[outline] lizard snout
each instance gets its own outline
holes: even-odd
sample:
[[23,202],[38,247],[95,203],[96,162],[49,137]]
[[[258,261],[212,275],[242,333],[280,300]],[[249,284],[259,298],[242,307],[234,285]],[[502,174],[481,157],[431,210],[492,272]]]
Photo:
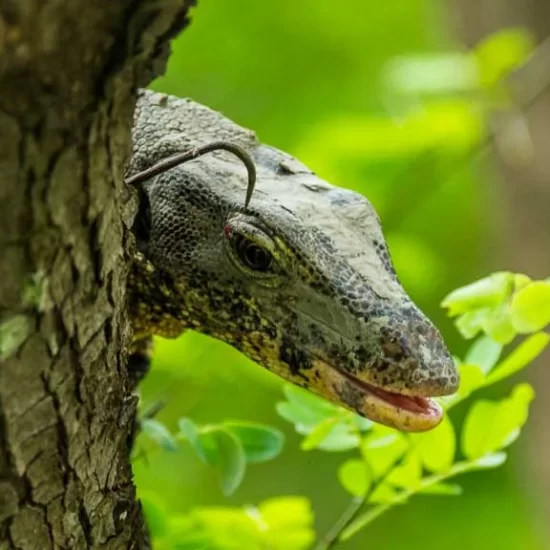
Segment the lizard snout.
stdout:
[[455,364],[444,343],[442,336],[432,323],[415,309],[409,306],[388,320],[387,317],[373,320],[370,334],[377,333],[375,341],[376,352],[370,354],[370,361],[365,361],[363,369],[354,374],[358,379],[375,386],[405,395],[429,397],[448,395],[454,393],[458,387],[459,379]]

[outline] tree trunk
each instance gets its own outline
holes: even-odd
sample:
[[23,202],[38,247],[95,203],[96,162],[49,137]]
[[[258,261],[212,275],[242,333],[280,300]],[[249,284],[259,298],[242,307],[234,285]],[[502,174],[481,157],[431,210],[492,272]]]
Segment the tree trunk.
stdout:
[[145,547],[143,520],[132,481],[127,444],[136,404],[129,393],[125,351],[129,335],[125,304],[125,276],[130,239],[128,229],[135,206],[133,196],[123,185],[123,170],[130,151],[132,118],[138,86],[143,86],[163,70],[170,38],[187,24],[187,13],[194,0],[0,0],[0,549],[129,549]]

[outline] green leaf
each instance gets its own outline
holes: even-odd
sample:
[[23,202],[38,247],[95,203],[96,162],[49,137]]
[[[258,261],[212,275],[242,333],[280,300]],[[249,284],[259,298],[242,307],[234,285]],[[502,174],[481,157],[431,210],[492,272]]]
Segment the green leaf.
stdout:
[[172,514],[168,517],[169,523],[167,536],[154,540],[155,550],[158,546],[163,550],[215,550],[215,547],[209,535],[202,525],[198,522],[192,513],[184,515],[178,514]]
[[160,537],[166,534],[168,530],[167,512],[164,508],[158,496],[154,494],[146,493],[144,494],[140,492],[139,497],[140,502],[143,508],[148,528],[154,537]]
[[406,436],[399,432],[381,425],[374,426],[372,432],[365,437],[361,444],[361,452],[364,459],[368,464],[372,472],[375,479],[387,473],[392,465],[396,463],[405,453],[409,446]]
[[215,454],[208,453],[209,460],[215,464],[219,473],[223,494],[227,496],[231,495],[236,490],[243,480],[246,468],[246,458],[244,450],[239,440],[233,434],[226,430],[219,427],[213,427],[205,431],[203,435],[215,443]]
[[408,55],[391,59],[385,66],[384,75],[384,82],[390,88],[400,93],[413,95],[422,94],[434,94],[441,95],[476,91],[478,87],[477,67],[469,55],[458,53],[450,54],[427,54],[416,56]]
[[485,375],[487,374],[496,364],[500,356],[503,346],[487,336],[482,336],[474,342],[468,351],[463,362],[465,364],[477,365]]
[[538,357],[550,342],[550,335],[543,333],[538,333],[529,337],[513,350],[486,378],[485,385],[490,385],[514,374],[530,364],[536,357]]
[[276,411],[282,418],[295,425],[296,430],[300,433],[305,434],[309,433],[314,426],[324,418],[320,418],[314,413],[305,408],[290,402],[284,401],[286,402],[280,402],[276,404]]
[[449,415],[445,415],[442,422],[434,429],[424,433],[412,434],[410,436],[423,465],[428,471],[435,472],[444,472],[450,469],[454,460],[456,449],[456,438],[453,426],[448,416]]
[[463,338],[468,339],[474,338],[482,329],[483,326],[486,325],[492,314],[493,310],[492,308],[482,308],[466,312],[458,317],[455,322],[455,326]]
[[368,503],[379,504],[391,503],[397,498],[398,492],[390,485],[386,483],[381,483],[377,485],[368,498]]
[[466,339],[470,339],[474,337],[481,331],[485,332],[492,340],[503,346],[513,340],[517,333],[512,325],[509,314],[509,307],[507,303],[503,303],[490,307],[486,307],[466,312],[458,317],[455,324],[461,335]]
[[[531,278],[523,274],[515,274],[514,277],[514,291],[516,292],[523,289],[526,286],[532,282]],[[546,281],[550,282],[550,278]]]
[[[261,503],[257,509],[259,514],[258,523],[262,543],[260,548],[273,548],[273,550],[305,550],[310,547],[315,539],[315,533],[313,529],[314,517],[309,500],[303,497],[285,496],[270,499]],[[246,548],[242,546],[238,548]]]
[[402,463],[392,469],[392,470],[385,479],[385,482],[395,487],[407,489],[417,488],[420,484],[422,473],[422,465],[419,457],[417,453],[413,452],[407,454],[403,460]]
[[317,448],[324,451],[331,452],[341,452],[350,450],[358,447],[361,442],[361,438],[354,428],[353,428],[347,420],[334,425],[333,429],[323,441],[318,444]]
[[454,484],[450,484],[441,482],[433,485],[430,485],[421,489],[419,492],[426,494],[456,496],[461,495],[463,491],[461,486]]
[[512,273],[506,272],[497,272],[488,277],[479,280],[466,286],[457,289],[446,296],[442,303],[442,307],[448,308],[448,315],[452,317],[476,309],[498,305],[502,303],[510,294],[513,288],[514,277]]
[[[462,452],[468,459],[477,458],[482,456],[491,450],[492,445],[487,445],[489,436],[496,419],[499,409],[499,403],[486,400],[474,402],[470,409],[463,428],[462,437]],[[498,444],[494,447],[498,448]]]
[[452,395],[439,398],[439,399],[446,411],[449,409],[465,399],[474,391],[479,388],[484,386],[486,379],[480,367],[476,365],[464,364],[458,366],[460,382],[459,387],[456,393]]
[[290,496],[279,496],[263,501],[257,508],[270,526],[308,525],[313,522],[314,517],[310,502],[306,497]]
[[498,453],[489,454],[477,459],[470,464],[470,469],[490,469],[495,468],[501,465],[506,461],[507,457],[506,452],[500,452]]
[[336,416],[344,410],[306,391],[289,384],[285,384],[283,388],[287,401],[277,403],[276,408],[278,414],[286,420],[294,424],[298,433],[307,434],[319,423],[327,418]]
[[509,73],[525,62],[534,49],[535,45],[533,36],[523,29],[506,29],[495,32],[479,43],[473,52],[478,63],[481,86],[487,88],[492,88],[504,80]]
[[284,418],[294,424],[297,432],[306,436],[301,445],[302,450],[310,450],[316,448],[327,451],[343,451],[357,447],[360,442],[358,431],[367,431],[372,425],[371,421],[363,418],[295,386],[288,384],[283,387],[288,401],[277,403],[277,412]]
[[474,403],[469,411],[464,424],[462,435],[462,452],[468,459],[476,459],[504,448],[517,438],[520,429],[527,419],[529,405],[534,397],[534,390],[527,384],[521,384],[515,387],[510,397],[499,402],[480,400]]
[[187,439],[195,452],[203,463],[216,467],[219,475],[223,493],[227,496],[233,493],[242,481],[246,468],[246,454],[240,440],[229,430],[217,425],[209,425],[198,428],[189,418],[179,418],[180,435]]
[[348,451],[359,446],[361,439],[358,434],[349,415],[344,415],[340,414],[331,418],[327,418],[318,424],[310,431],[308,436],[301,443],[300,448],[304,451],[309,451],[313,449],[320,449],[324,451],[331,451],[335,452],[342,451]]
[[178,549],[193,550],[232,550],[268,548],[274,550],[305,550],[310,547],[315,538],[313,527],[314,518],[310,502],[304,497],[276,497],[263,502],[257,507],[238,508],[234,507],[211,507],[197,508],[185,516],[176,516],[171,522],[170,536],[158,541],[158,547],[174,550]]
[[344,489],[354,496],[361,497],[366,495],[370,487],[372,481],[369,470],[364,461],[357,459],[349,459],[339,466],[338,474],[338,478]]
[[281,431],[266,425],[258,423],[227,421],[222,425],[239,440],[244,450],[247,461],[251,463],[265,462],[274,458],[281,453],[284,443],[284,436]]
[[495,341],[503,345],[505,345],[511,342],[517,334],[511,322],[509,306],[506,302],[492,309],[490,313],[482,323],[482,330]]
[[301,443],[300,448],[305,451],[311,450],[319,446],[329,435],[337,424],[342,421],[340,417],[336,416],[336,417],[327,418],[315,426],[315,427]]
[[480,367],[476,365],[465,364],[459,367],[460,379],[460,383],[458,391],[458,396],[462,399],[467,397],[476,389],[484,385],[485,377]]
[[520,333],[528,333],[535,332],[542,329],[550,323],[550,283],[543,281],[537,281],[526,286],[513,296],[510,306],[510,315],[511,321],[516,331]]
[[198,532],[203,535],[198,541],[208,541],[207,550],[238,550],[242,548],[256,548],[260,534],[255,518],[245,510],[241,508],[216,506],[216,507],[195,508],[185,519],[189,518],[192,522],[191,529],[183,523],[183,528],[177,540],[181,540],[182,534],[193,537]]
[[285,384],[283,391],[289,402],[295,403],[304,407],[311,411],[314,411],[323,418],[327,416],[333,416],[343,409],[322,398],[317,396],[310,392],[291,384]]
[[357,428],[360,431],[369,431],[372,427],[374,423],[370,420],[366,418],[353,413],[351,413],[351,418],[353,423]]
[[162,448],[169,451],[176,451],[178,447],[174,438],[166,426],[157,420],[149,418],[140,419],[140,428],[143,433]]
[[208,464],[213,462],[213,460],[209,461],[202,443],[198,427],[189,418],[183,417],[178,420],[179,431],[179,436],[185,438],[190,443],[192,448],[203,463]]

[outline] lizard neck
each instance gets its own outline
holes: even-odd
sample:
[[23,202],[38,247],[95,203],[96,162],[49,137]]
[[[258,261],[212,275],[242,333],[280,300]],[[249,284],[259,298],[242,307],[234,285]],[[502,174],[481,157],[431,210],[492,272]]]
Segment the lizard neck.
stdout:
[[176,289],[173,281],[169,274],[156,268],[142,253],[136,252],[128,277],[128,294],[129,310],[133,332],[133,341],[155,334],[167,338],[175,338],[187,329],[193,327],[193,323],[187,310]]

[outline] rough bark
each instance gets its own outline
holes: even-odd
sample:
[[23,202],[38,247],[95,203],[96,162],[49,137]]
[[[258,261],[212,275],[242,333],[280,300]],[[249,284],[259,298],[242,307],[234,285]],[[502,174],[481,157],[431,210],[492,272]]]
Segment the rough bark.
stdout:
[[[453,25],[468,46],[473,46],[482,38],[502,28],[523,26],[532,30],[539,41],[546,41],[542,54],[547,59],[519,72],[516,79],[518,88],[533,88],[533,83],[538,82],[534,88],[543,90],[523,113],[525,125],[528,129],[532,150],[528,147],[528,162],[514,162],[514,157],[520,147],[494,149],[493,159],[497,168],[499,207],[503,212],[501,237],[495,262],[495,269],[507,269],[526,273],[534,278],[544,278],[550,276],[550,154],[550,91],[548,41],[550,34],[550,3],[546,0],[452,0]],[[531,493],[537,493],[536,503],[545,498],[546,510],[539,515],[540,527],[548,533],[548,516],[550,488],[550,432],[547,425],[550,401],[544,398],[544,390],[550,386],[549,352],[547,350],[530,372],[535,388],[540,388],[527,430],[527,459],[521,463],[522,474]],[[501,131],[510,131],[506,124],[500,127]]]
[[187,23],[187,13],[194,0],[0,0],[0,549],[126,549],[143,547],[143,520],[136,500],[126,442],[135,410],[135,400],[130,396],[125,364],[128,330],[125,309],[125,282],[129,235],[128,230],[134,202],[123,184],[123,169],[130,150],[132,116],[138,88],[164,69],[168,40]]

